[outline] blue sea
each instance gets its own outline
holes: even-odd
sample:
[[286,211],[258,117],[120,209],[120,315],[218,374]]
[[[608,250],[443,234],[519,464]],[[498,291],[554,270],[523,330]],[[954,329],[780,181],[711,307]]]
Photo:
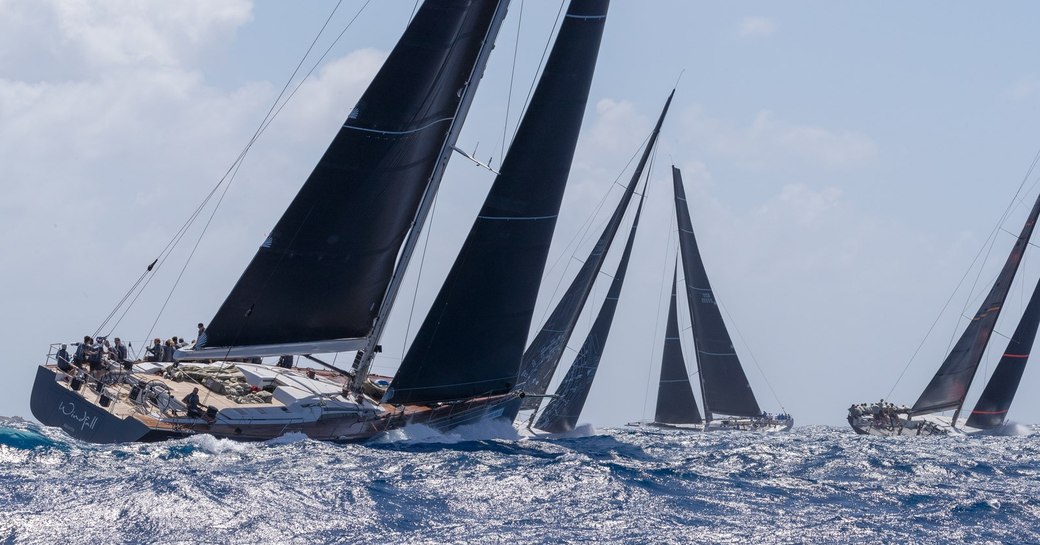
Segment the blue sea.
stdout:
[[0,543],[196,544],[554,543],[1040,543],[1040,438],[1027,428],[1020,436],[935,438],[872,438],[856,436],[846,428],[798,427],[788,434],[703,433],[583,428],[572,437],[550,439],[521,437],[508,426],[487,425],[441,434],[418,426],[366,444],[335,445],[290,435],[268,443],[244,444],[204,436],[163,443],[102,446],[78,442],[60,432],[17,419],[0,419]]

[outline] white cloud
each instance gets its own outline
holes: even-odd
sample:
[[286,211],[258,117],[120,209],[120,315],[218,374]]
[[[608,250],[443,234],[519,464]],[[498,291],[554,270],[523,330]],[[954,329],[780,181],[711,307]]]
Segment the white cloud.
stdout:
[[0,18],[0,69],[7,73],[26,71],[38,78],[65,79],[105,68],[146,64],[153,66],[181,66],[192,60],[212,42],[227,38],[237,27],[251,19],[252,5],[251,0],[228,0],[215,3],[204,0],[187,0],[172,2],[128,2],[124,0],[8,0],[3,4],[4,17]]
[[796,224],[810,224],[837,207],[841,196],[841,191],[833,187],[828,187],[821,190],[814,190],[803,184],[790,184],[784,186],[780,194],[775,201],[764,206],[762,211],[767,214],[775,209],[779,209],[783,215],[793,219]]
[[770,19],[763,17],[748,17],[741,21],[738,32],[741,37],[766,36],[773,34],[777,28],[776,24]]
[[695,110],[685,120],[699,147],[738,161],[751,168],[762,168],[781,163],[796,162],[822,168],[848,168],[860,166],[873,160],[877,154],[877,146],[869,136],[855,131],[792,123],[778,119],[769,111],[765,110],[758,113],[748,127],[741,127],[727,121],[705,118],[701,111]]

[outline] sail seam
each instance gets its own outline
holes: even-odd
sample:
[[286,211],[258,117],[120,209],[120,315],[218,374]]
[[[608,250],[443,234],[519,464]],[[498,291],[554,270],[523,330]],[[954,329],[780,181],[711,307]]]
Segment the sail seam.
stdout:
[[724,356],[737,355],[734,353],[714,353],[708,352],[701,350],[696,351],[701,354],[715,356]]
[[372,129],[344,124],[342,128],[379,134],[394,135],[402,135],[411,134],[422,131],[431,127],[434,125],[448,121],[452,121],[454,117],[447,117],[433,121],[426,125],[413,129],[405,131],[388,131]]
[[543,216],[533,216],[529,217],[513,216],[489,216],[479,215],[477,219],[492,220],[530,220],[532,221],[550,219],[554,219],[558,217],[557,215]]

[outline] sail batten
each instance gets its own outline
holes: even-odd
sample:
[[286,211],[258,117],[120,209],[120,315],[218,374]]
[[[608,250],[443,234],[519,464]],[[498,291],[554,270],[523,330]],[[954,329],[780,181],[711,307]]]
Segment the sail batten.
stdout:
[[[607,0],[571,1],[567,14],[595,17],[569,17],[564,20],[531,101],[482,208],[426,318],[421,325],[383,400],[390,403],[425,403],[509,392],[515,387],[534,305],[584,114],[608,6]],[[531,221],[514,218],[537,218]]]
[[536,409],[540,404],[539,396],[545,394],[579,318],[613,241],[654,148],[674,94],[674,89],[666,101],[633,174],[612,215],[596,243],[552,313],[524,352],[518,387],[528,393],[536,394],[524,400],[521,408],[528,410]]
[[677,273],[678,263],[673,274],[669,311],[666,329],[654,422],[670,424],[699,424],[703,421],[698,409],[692,386],[683,356],[678,324],[677,287]]
[[424,3],[292,202],[272,230],[208,326],[204,348],[256,347],[321,341],[369,337],[394,273],[400,250],[415,219],[418,206],[433,177],[451,130],[462,120],[463,93],[477,65],[502,1],[432,0]]
[[761,411],[746,375],[737,356],[714,295],[697,245],[688,208],[680,170],[673,166],[672,171],[679,235],[680,249],[685,277],[686,294],[692,320],[692,328],[700,377],[705,416],[709,421],[714,414],[751,417],[760,415]]
[[952,409],[960,410],[976,373],[1020,264],[1040,213],[1040,196],[1038,196],[1021,231],[992,287],[976,313],[940,367],[911,410],[912,416]]

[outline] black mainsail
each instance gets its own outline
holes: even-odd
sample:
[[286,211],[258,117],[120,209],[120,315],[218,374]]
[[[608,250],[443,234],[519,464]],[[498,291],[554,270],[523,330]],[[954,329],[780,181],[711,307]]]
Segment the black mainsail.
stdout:
[[700,424],[702,421],[682,352],[677,316],[677,270],[673,275],[671,298],[662,356],[661,370],[654,421],[659,423],[674,424]]
[[1016,329],[1009,342],[1007,347],[975,407],[966,422],[967,426],[982,429],[990,429],[1002,426],[1018,387],[1031,351],[1040,323],[1040,282],[1038,282]]
[[692,320],[692,326],[706,419],[710,421],[715,413],[736,416],[759,416],[761,411],[735,350],[713,293],[696,241],[688,208],[680,170],[673,165],[672,169],[680,247],[686,284],[686,292]]
[[[970,323],[966,328],[950,353],[910,411],[912,415],[926,414],[955,408],[959,412],[992,333],[1022,259],[1040,212],[1040,197],[1038,197],[1003,267],[989,293]],[[953,418],[954,424],[957,417],[956,413]]]
[[289,353],[295,345],[297,353],[348,350],[362,347],[385,297],[401,246],[413,223],[421,199],[450,151],[450,138],[464,118],[466,99],[480,78],[480,59],[485,60],[507,2],[496,1],[436,0],[425,2],[293,201],[286,210],[208,326],[205,337],[195,346],[234,355],[265,355]]
[[553,311],[524,353],[518,387],[531,395],[524,400],[521,409],[527,410],[536,409],[540,403],[540,395],[545,394],[585,304],[630,202],[636,186],[648,162],[674,94],[674,89],[666,101],[658,120],[647,142],[646,147],[616,208],[588,257]]
[[535,424],[535,428],[552,433],[561,433],[573,430],[582,411],[596,374],[610,330],[627,269],[638,226],[643,200],[641,196],[625,248],[615,274],[599,312],[579,352],[556,392],[556,396],[550,401]]
[[572,0],[535,92],[491,190],[447,278],[410,347],[383,401],[391,403],[423,403],[505,393],[515,387],[539,287],[586,105],[607,11],[608,0]]

